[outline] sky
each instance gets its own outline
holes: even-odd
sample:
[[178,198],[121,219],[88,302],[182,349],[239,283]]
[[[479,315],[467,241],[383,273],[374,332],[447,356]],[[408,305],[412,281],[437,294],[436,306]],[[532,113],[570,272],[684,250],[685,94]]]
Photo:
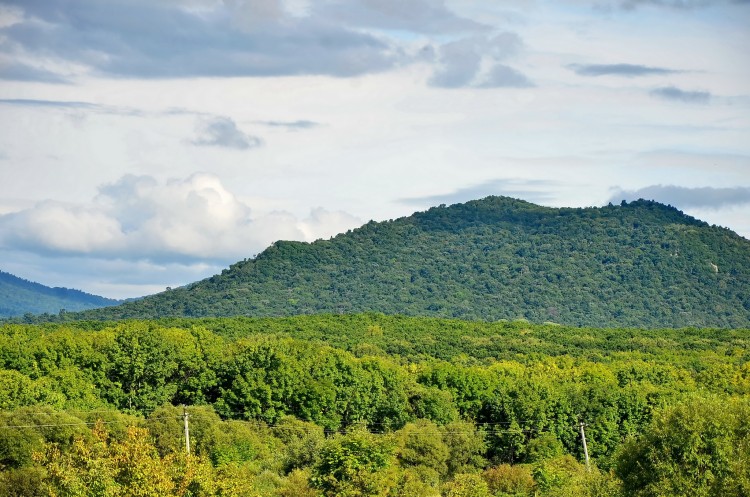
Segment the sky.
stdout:
[[330,237],[373,220],[393,219],[436,206],[502,194],[553,207],[599,206],[642,198],[657,200],[750,239],[750,0],[0,0],[0,270],[51,286],[63,286],[113,298],[138,297],[214,275],[236,261],[253,257],[278,239],[310,241]]

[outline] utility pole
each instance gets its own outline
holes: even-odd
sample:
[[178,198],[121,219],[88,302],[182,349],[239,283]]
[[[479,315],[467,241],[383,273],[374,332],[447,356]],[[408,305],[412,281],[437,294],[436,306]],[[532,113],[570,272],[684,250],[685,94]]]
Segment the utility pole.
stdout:
[[189,424],[188,420],[189,416],[185,405],[183,405],[183,416],[184,424],[185,440],[185,444],[186,452],[189,456],[190,452],[190,448],[189,429]]
[[590,473],[590,463],[585,434],[584,429],[585,423],[582,421],[580,421],[579,424],[582,441],[585,458],[586,470]]

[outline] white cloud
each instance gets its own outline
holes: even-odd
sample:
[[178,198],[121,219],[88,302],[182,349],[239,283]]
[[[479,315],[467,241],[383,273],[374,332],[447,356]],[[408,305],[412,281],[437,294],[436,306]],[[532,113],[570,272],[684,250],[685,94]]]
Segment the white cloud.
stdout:
[[332,235],[361,224],[357,219],[343,212],[329,212],[320,208],[312,210],[308,218],[301,220],[287,212],[271,212],[253,216],[250,207],[225,188],[217,176],[200,172],[185,179],[174,179],[162,184],[148,176],[125,176],[115,183],[101,187],[99,195],[87,205],[75,205],[46,201],[24,210],[0,216],[0,243],[6,249],[23,249],[43,254],[86,255],[102,258],[134,260],[230,263],[256,254],[278,239],[311,240]]
[[311,241],[347,231],[348,230],[359,226],[363,223],[357,218],[343,211],[336,211],[332,212],[320,207],[311,210],[310,215],[298,223],[298,227],[304,235],[306,240]]
[[72,205],[53,201],[44,201],[32,208],[0,217],[0,239],[7,245],[32,249],[38,249],[44,252],[82,253],[106,251],[110,250],[124,239],[118,221],[105,213],[89,207]]

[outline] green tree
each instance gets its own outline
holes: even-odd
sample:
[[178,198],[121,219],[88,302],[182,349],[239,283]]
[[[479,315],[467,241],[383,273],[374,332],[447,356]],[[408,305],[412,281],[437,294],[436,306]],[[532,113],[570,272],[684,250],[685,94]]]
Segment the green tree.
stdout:
[[700,497],[739,496],[750,494],[750,400],[695,396],[678,405],[668,407],[656,413],[652,422],[642,436],[631,440],[622,448],[617,461],[616,472],[623,482],[623,488],[628,495],[648,497],[661,496],[665,497],[690,495]]
[[356,427],[346,434],[334,436],[323,445],[312,473],[311,481],[314,486],[322,491],[326,497],[346,497],[387,496],[397,484],[394,468],[394,444],[385,437],[379,437],[370,433],[362,428]]
[[459,473],[450,481],[443,486],[443,497],[491,497],[488,485],[481,475],[472,473],[468,474],[464,473]]
[[444,441],[442,432],[432,421],[422,419],[415,422],[406,424],[396,435],[398,442],[397,458],[403,467],[411,467],[417,472],[421,474],[424,481],[436,485],[448,474],[447,464],[450,454],[449,448]]

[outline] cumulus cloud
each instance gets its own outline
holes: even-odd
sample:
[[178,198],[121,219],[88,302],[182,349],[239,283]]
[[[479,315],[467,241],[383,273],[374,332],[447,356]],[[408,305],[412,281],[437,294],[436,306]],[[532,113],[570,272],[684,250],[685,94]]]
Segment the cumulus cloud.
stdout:
[[482,198],[492,195],[502,195],[539,203],[543,203],[553,199],[553,195],[551,191],[559,185],[555,180],[507,179],[493,179],[477,184],[457,189],[451,192],[433,195],[399,199],[402,203],[421,206],[428,205],[450,204],[459,203]]
[[505,32],[490,38],[486,37],[468,37],[443,44],[437,51],[438,55],[438,67],[429,82],[432,86],[444,88],[458,88],[469,87],[480,88],[523,87],[532,86],[531,81],[521,73],[501,62],[517,54],[521,49],[523,45],[521,38],[515,33]]
[[188,263],[199,261],[210,263],[228,263],[251,256],[278,239],[311,241],[359,225],[357,219],[345,213],[314,209],[308,218],[301,220],[287,212],[273,212],[254,216],[250,208],[224,187],[219,178],[213,175],[200,173],[184,179],[176,179],[161,183],[151,177],[127,175],[114,183],[101,187],[98,196],[86,205],[74,205],[48,201],[20,211],[0,216],[0,248],[7,250],[24,250],[47,255],[85,255],[97,258]]
[[609,201],[615,203],[624,200],[631,201],[639,199],[653,200],[680,208],[705,208],[716,209],[750,203],[750,187],[717,188],[707,187],[690,188],[671,185],[653,185],[635,190],[628,190],[616,189]]
[[681,71],[657,67],[651,67],[642,65],[628,64],[573,64],[566,66],[580,76],[594,77],[611,75],[615,76],[632,77],[663,75],[677,73]]
[[658,88],[651,91],[651,95],[662,99],[678,101],[689,103],[706,103],[710,100],[711,96],[710,92],[700,91],[685,91],[675,87],[661,87],[663,88]]
[[315,240],[343,232],[361,225],[362,223],[358,218],[342,211],[329,211],[321,207],[311,209],[309,216],[297,224],[308,241]]
[[51,201],[44,201],[32,208],[0,217],[0,240],[8,246],[30,250],[38,249],[42,252],[82,253],[94,251],[107,251],[123,241],[123,235],[117,220],[94,208]]
[[207,119],[202,119],[199,124],[198,136],[190,142],[195,145],[202,146],[214,146],[244,150],[246,149],[259,147],[263,142],[260,138],[243,133],[232,119],[225,117],[215,117]]

